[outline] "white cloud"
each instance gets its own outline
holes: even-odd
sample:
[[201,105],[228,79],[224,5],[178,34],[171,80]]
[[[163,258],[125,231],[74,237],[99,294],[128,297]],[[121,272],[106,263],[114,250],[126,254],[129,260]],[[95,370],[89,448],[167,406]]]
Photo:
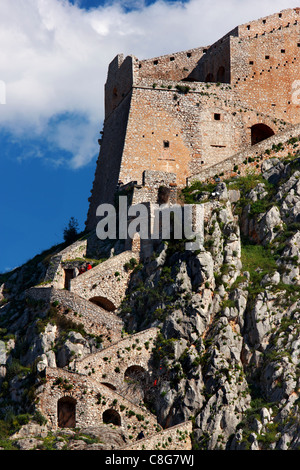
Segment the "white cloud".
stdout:
[[[87,11],[63,0],[0,0],[0,79],[6,83],[6,105],[0,106],[0,125],[5,126],[19,138],[26,138],[30,135],[43,138],[48,144],[70,153],[70,165],[76,168],[81,167],[92,159],[97,151],[97,135],[102,125],[104,106],[103,94],[108,64],[117,53],[132,54],[141,59],[210,44],[237,25],[293,6],[288,0],[193,0],[186,3],[158,1],[147,8],[143,1],[125,2],[110,2],[101,7]],[[69,112],[72,118],[53,121],[52,117]],[[127,12],[121,7],[135,5],[135,10]],[[57,152],[57,163],[66,163]],[[74,120],[74,114],[78,114],[85,119]]]

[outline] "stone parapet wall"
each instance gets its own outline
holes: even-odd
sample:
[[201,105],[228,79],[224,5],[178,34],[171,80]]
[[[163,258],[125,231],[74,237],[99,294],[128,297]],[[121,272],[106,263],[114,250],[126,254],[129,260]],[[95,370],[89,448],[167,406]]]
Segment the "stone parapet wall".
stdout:
[[148,438],[143,439],[139,441],[134,444],[128,446],[123,450],[161,450],[165,451],[176,450],[192,450],[191,434],[193,429],[191,420],[173,427],[165,429],[152,436]]
[[256,35],[262,35],[269,32],[272,32],[281,28],[292,27],[295,23],[300,21],[299,8],[292,8],[283,10],[279,13],[272,14],[249,22],[239,26],[238,29],[238,36],[241,38],[256,37]]

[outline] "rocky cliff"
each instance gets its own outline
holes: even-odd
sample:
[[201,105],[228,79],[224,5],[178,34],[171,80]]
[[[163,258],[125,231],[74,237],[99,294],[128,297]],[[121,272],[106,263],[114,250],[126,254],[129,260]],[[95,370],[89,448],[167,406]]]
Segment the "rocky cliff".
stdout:
[[[127,291],[119,308],[114,313],[124,327],[120,335],[130,335],[155,327],[158,331],[152,347],[149,367],[152,385],[142,392],[143,404],[156,419],[159,426],[166,429],[188,422],[192,423],[191,441],[193,449],[252,450],[274,449],[295,450],[300,448],[299,393],[300,315],[300,159],[296,151],[285,158],[272,158],[264,160],[258,173],[253,172],[221,182],[195,183],[181,192],[182,202],[205,204],[205,242],[202,250],[191,252],[184,250],[184,240],[169,240],[158,243],[150,260],[145,263],[133,263]],[[76,358],[81,360],[102,350],[104,338],[87,332],[76,315],[70,316],[72,308],[63,308],[62,304],[29,297],[27,289],[43,281],[50,258],[47,252],[47,258],[37,259],[33,274],[26,266],[16,272],[2,276],[0,320],[0,361],[1,381],[0,398],[1,446],[19,448],[27,435],[24,430],[38,422],[40,436],[33,445],[43,449],[49,445],[46,423],[36,407],[38,392],[42,390],[46,379],[42,374],[46,367],[70,369]],[[52,446],[75,448],[74,439],[80,439],[82,449],[89,445],[107,448],[103,442],[114,440],[116,446],[122,447],[125,438],[120,428],[107,430],[104,425],[96,430],[89,427],[83,437],[69,430],[67,436],[52,438]]]

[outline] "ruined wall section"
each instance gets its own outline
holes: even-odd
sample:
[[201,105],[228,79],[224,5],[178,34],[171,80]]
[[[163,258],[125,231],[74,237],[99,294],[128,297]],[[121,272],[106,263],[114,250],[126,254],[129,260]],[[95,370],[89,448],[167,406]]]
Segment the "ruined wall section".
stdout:
[[192,421],[188,421],[173,427],[165,429],[150,437],[140,440],[132,445],[126,446],[126,450],[171,450],[181,450],[183,451],[192,450],[191,434],[193,429]]
[[42,300],[50,304],[55,302],[58,308],[57,312],[67,319],[79,325],[83,325],[85,332],[97,336],[102,336],[102,346],[106,347],[115,342],[121,339],[124,325],[121,319],[112,313],[107,311],[91,302],[80,297],[75,293],[70,292],[66,290],[58,290],[51,287],[37,287],[29,289],[26,293],[27,296],[35,300]]
[[80,374],[88,375],[92,374],[94,380],[111,384],[119,390],[123,390],[125,373],[128,368],[132,366],[140,366],[148,372],[150,378],[150,363],[152,356],[152,351],[156,337],[158,332],[158,328],[151,328],[127,337],[115,344],[94,354],[89,355],[78,361],[74,361],[74,371]]

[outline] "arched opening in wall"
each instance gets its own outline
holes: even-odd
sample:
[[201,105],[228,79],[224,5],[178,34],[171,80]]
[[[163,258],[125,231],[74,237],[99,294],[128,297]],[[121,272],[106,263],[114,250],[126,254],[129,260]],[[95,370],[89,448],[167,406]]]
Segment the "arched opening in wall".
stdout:
[[211,73],[210,73],[206,76],[205,81],[206,82],[213,82],[215,81],[214,78],[213,74]]
[[58,426],[60,428],[75,428],[76,426],[76,401],[74,398],[70,397],[62,397],[62,398],[58,400],[57,406]]
[[261,124],[256,124],[251,127],[251,145],[254,145],[274,135],[274,131],[268,126],[264,124],[260,123]]
[[217,73],[217,82],[224,83],[225,81],[225,68],[222,66],[220,66]]
[[108,311],[114,311],[116,308],[116,306],[108,299],[104,297],[100,296],[95,296],[97,297],[90,298],[89,300],[96,305]]
[[109,388],[110,389],[115,391],[116,389],[117,388],[113,385],[109,383],[103,382],[101,382],[101,384]]
[[112,409],[107,409],[103,414],[103,422],[106,424],[112,424],[116,426],[121,426],[121,418],[119,414],[116,410]]

